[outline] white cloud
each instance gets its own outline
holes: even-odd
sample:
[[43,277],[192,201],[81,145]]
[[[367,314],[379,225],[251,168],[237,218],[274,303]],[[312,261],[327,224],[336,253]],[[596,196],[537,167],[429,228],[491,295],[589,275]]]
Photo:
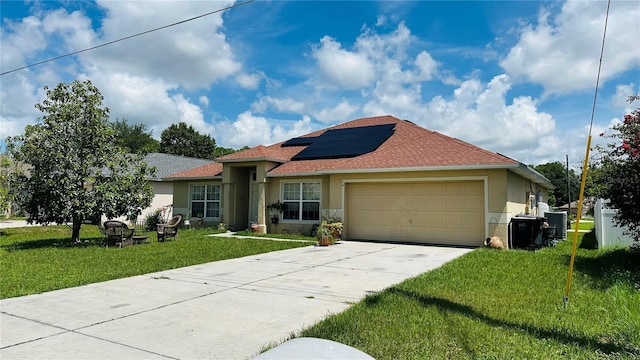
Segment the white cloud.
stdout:
[[358,106],[350,104],[347,100],[343,100],[334,107],[330,108],[323,108],[313,114],[315,118],[324,123],[333,123],[346,121],[351,119],[351,116],[358,110]]
[[640,88],[631,82],[630,84],[623,84],[616,86],[616,91],[612,99],[613,104],[619,107],[624,108],[624,113],[629,113],[635,109],[640,107],[640,101],[636,100],[636,101],[630,103],[628,100],[630,96],[639,95],[640,93]]
[[[222,23],[222,13],[217,13],[202,18],[121,42],[87,53],[83,58],[85,63],[103,72],[127,72],[139,76],[162,77],[166,81],[178,84],[186,88],[202,88],[240,72],[241,64],[236,61],[230,45],[221,31]],[[216,10],[228,6],[230,2],[215,2],[181,1],[153,2],[153,7],[147,2],[126,2],[105,0],[97,3],[104,8],[106,14],[101,27],[101,41],[110,41]]]
[[206,134],[211,134],[214,129],[211,125],[205,122],[202,110],[199,106],[190,102],[180,93],[170,94],[172,90],[178,87],[174,84],[167,83],[162,80],[117,73],[103,75],[98,73],[88,75],[99,89],[105,98],[104,105],[111,109],[111,118],[126,118],[131,123],[138,123],[145,124],[153,133],[154,137],[159,138],[161,133],[172,124],[183,122],[193,126],[197,131]]
[[242,73],[237,76],[236,77],[236,82],[242,87],[246,89],[253,90],[257,89],[259,87],[262,76],[261,74],[250,74]]
[[307,116],[303,116],[303,118],[294,122],[292,126],[287,129],[277,124],[273,129],[272,134],[272,139],[269,143],[275,143],[283,141],[306,134],[312,132],[311,123],[311,119]]
[[259,113],[265,113],[269,108],[281,113],[293,113],[300,114],[304,113],[306,106],[303,102],[298,101],[292,98],[276,98],[269,96],[263,96],[257,101],[252,104],[252,110]]
[[95,34],[91,26],[91,20],[79,11],[69,13],[63,9],[58,9],[46,14],[42,22],[43,29],[46,34],[60,39],[64,45],[64,49],[55,49],[59,52],[73,52],[87,48],[95,44]]
[[[510,75],[543,85],[547,94],[556,93],[566,93],[577,90],[589,89],[595,86],[602,42],[607,3],[596,1],[570,1],[564,2],[560,13],[554,17],[546,10],[540,13],[537,25],[528,24],[519,29],[520,35],[519,41],[509,52],[500,64]],[[640,7],[635,1],[615,1],[611,3],[602,67],[601,83],[625,71],[640,66],[640,52],[636,50],[640,40],[640,32],[635,31],[640,15]]]
[[218,123],[216,127],[219,133],[223,132],[225,136],[216,141],[224,147],[240,148],[244,146],[249,146],[266,145],[279,142],[311,132],[311,121],[309,117],[305,116],[300,120],[294,122],[286,127],[279,125],[272,125],[274,120],[268,120],[264,117],[258,116],[254,116],[249,110],[238,115],[236,121]]
[[0,56],[3,71],[7,71],[27,65],[25,59],[32,56],[46,47],[45,35],[42,26],[41,19],[35,16],[28,16],[19,21],[2,20],[5,27],[0,28],[0,37],[2,40],[2,49]]
[[433,59],[430,54],[425,51],[421,51],[417,56],[415,60],[415,64],[419,71],[418,76],[419,80],[424,81],[432,80],[433,75],[436,73],[439,63]]
[[375,74],[372,65],[366,55],[361,53],[348,51],[341,48],[341,45],[329,36],[324,36],[321,40],[321,45],[313,50],[313,57],[318,61],[319,69],[326,78],[329,83],[347,89],[355,89],[369,85],[374,79]]
[[200,96],[198,101],[206,107],[209,105],[210,101],[208,97],[206,96]]

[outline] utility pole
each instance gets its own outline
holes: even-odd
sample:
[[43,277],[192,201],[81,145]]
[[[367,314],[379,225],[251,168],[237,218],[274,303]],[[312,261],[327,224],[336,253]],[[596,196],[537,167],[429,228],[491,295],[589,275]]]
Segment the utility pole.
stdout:
[[571,193],[570,189],[571,189],[570,183],[570,179],[569,164],[568,154],[566,154],[566,161],[567,175],[567,179],[568,193],[567,191],[568,197],[568,210],[567,219],[569,228],[571,228],[570,224],[571,222],[570,218],[571,212]]

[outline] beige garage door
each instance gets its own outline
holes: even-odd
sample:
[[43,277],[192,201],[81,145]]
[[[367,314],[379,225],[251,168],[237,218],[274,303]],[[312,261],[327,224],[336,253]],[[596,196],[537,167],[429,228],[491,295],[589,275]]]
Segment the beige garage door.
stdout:
[[398,183],[347,183],[346,192],[345,236],[349,239],[396,241],[460,245],[480,246],[484,238],[484,187],[482,181],[448,181],[444,182]]

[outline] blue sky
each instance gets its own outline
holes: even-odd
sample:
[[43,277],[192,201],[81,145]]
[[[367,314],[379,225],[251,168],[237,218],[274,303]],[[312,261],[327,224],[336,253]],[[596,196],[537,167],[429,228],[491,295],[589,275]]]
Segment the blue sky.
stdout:
[[[44,86],[54,87],[60,82],[89,79],[101,90],[112,120],[125,118],[131,123],[144,123],[157,139],[169,125],[183,121],[214,137],[219,146],[236,148],[274,143],[360,117],[390,114],[529,164],[564,161],[566,153],[574,167],[584,158],[607,6],[607,1],[393,1],[256,1],[176,26],[41,65],[0,76],[0,138],[22,133],[26,125],[35,123],[40,115],[33,105],[44,100]],[[238,4],[231,1],[9,1],[2,1],[1,66],[3,72]],[[640,15],[640,2],[612,0],[593,128],[594,142],[603,141],[598,135],[640,104],[624,102],[628,96],[640,93],[640,33],[637,26]]]

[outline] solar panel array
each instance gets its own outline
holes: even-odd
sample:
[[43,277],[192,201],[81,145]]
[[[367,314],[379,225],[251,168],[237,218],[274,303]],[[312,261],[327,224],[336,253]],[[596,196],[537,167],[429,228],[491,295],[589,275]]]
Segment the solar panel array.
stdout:
[[292,160],[303,160],[324,159],[347,158],[362,155],[374,151],[388,139],[393,134],[394,130],[395,124],[371,125],[370,126],[327,130],[322,134],[316,137],[306,137],[294,138],[284,143],[282,146],[308,146],[292,158]]

